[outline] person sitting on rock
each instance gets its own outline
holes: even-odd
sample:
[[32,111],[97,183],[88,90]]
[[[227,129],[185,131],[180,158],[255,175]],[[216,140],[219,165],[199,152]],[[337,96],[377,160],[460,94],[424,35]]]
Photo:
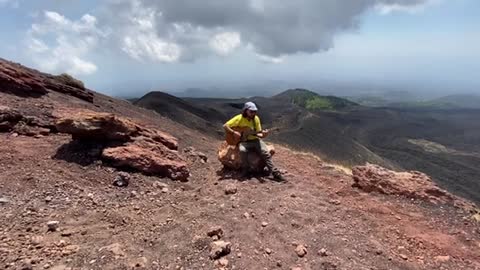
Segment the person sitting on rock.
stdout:
[[269,172],[273,175],[274,179],[278,181],[285,181],[285,180],[278,168],[274,164],[270,153],[266,144],[262,139],[268,136],[270,130],[262,130],[260,119],[257,113],[258,110],[256,105],[252,102],[246,102],[241,113],[235,116],[224,124],[224,128],[226,132],[233,133],[235,137],[239,139],[242,138],[242,133],[234,129],[242,128],[246,128],[252,131],[253,135],[249,135],[242,141],[238,143],[242,163],[241,178],[248,178],[250,173],[249,170],[248,151],[253,151],[257,152],[265,162]]

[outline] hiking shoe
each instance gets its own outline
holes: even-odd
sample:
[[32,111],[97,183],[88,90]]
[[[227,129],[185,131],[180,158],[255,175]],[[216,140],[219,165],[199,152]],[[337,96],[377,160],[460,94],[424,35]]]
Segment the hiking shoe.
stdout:
[[281,173],[273,173],[273,176],[274,180],[278,181],[279,182],[285,182],[287,181],[283,176]]

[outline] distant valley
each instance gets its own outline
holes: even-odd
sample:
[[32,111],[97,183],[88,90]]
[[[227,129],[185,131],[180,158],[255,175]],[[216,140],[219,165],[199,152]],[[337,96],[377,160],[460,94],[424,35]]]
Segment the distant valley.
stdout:
[[[480,202],[480,184],[478,180],[480,176],[480,122],[476,119],[480,118],[480,110],[475,108],[464,109],[460,99],[454,96],[438,99],[438,104],[452,104],[452,106],[408,106],[372,107],[361,105],[365,102],[354,102],[347,99],[331,96],[322,96],[306,89],[291,89],[271,97],[253,97],[248,99],[257,103],[264,128],[277,127],[281,130],[271,135],[270,140],[303,151],[312,152],[327,160],[350,166],[371,162],[395,169],[419,170],[433,176],[439,184],[465,197]],[[204,98],[180,98],[161,92],[152,92],[134,101],[135,105],[151,109],[184,125],[218,137],[223,136],[222,124],[232,116],[239,113],[246,99]],[[430,151],[425,145],[442,146],[449,151]]]

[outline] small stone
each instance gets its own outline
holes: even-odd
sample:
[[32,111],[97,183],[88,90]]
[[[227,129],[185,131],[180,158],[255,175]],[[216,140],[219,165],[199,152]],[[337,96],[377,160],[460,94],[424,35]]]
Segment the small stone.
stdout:
[[168,193],[169,191],[170,190],[166,187],[163,187],[161,190],[162,193]]
[[250,214],[247,212],[246,212],[243,214],[244,218],[249,219],[250,218]]
[[236,194],[238,190],[236,186],[234,184],[230,184],[225,187],[225,194],[227,195],[231,195]]
[[214,227],[212,227],[212,228],[208,230],[207,235],[210,237],[214,237],[214,236],[218,237],[219,240],[222,236],[223,238],[224,233],[222,228],[218,226]]
[[130,174],[124,172],[120,172],[115,178],[113,184],[114,186],[121,187],[126,187],[129,185],[130,179],[131,178]]
[[266,222],[262,222],[261,225],[263,227],[267,227],[268,225],[268,223]]
[[242,258],[242,253],[237,253],[237,257],[240,258]]
[[331,204],[335,205],[339,205],[342,203],[338,200],[333,199],[328,202]]
[[404,260],[408,260],[408,256],[407,256],[403,254],[399,254],[400,257]]
[[57,230],[59,226],[59,221],[50,221],[47,223],[48,231],[52,231],[53,232]]
[[328,253],[326,249],[324,248],[323,248],[319,250],[318,254],[323,257],[329,256],[328,255]]
[[271,255],[273,251],[271,249],[267,248],[265,249],[265,253],[270,255],[270,253]]
[[0,197],[0,205],[6,204],[10,202],[9,199],[8,199],[5,197]]
[[226,258],[222,258],[218,260],[219,265],[223,267],[227,267],[229,263],[229,262]]
[[449,256],[436,256],[435,259],[435,261],[443,263],[450,261],[451,257]]
[[303,245],[299,244],[299,246],[298,244],[295,250],[296,254],[300,257],[304,257],[307,253],[307,248]]
[[210,258],[214,260],[218,259],[226,255],[228,255],[231,251],[231,244],[230,242],[220,241],[215,241],[210,244]]
[[66,230],[66,231],[61,232],[61,236],[64,237],[69,237],[74,234],[74,232],[70,230]]
[[45,199],[46,204],[47,203],[50,203],[52,201],[52,197],[51,196],[47,196]]

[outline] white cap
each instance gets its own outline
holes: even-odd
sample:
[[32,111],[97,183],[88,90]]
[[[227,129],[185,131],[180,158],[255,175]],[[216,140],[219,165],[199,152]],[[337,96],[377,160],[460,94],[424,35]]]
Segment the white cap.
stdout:
[[250,102],[246,102],[244,105],[244,106],[243,110],[247,110],[247,109],[251,111],[256,111],[258,110],[256,105],[254,104],[256,103]]

